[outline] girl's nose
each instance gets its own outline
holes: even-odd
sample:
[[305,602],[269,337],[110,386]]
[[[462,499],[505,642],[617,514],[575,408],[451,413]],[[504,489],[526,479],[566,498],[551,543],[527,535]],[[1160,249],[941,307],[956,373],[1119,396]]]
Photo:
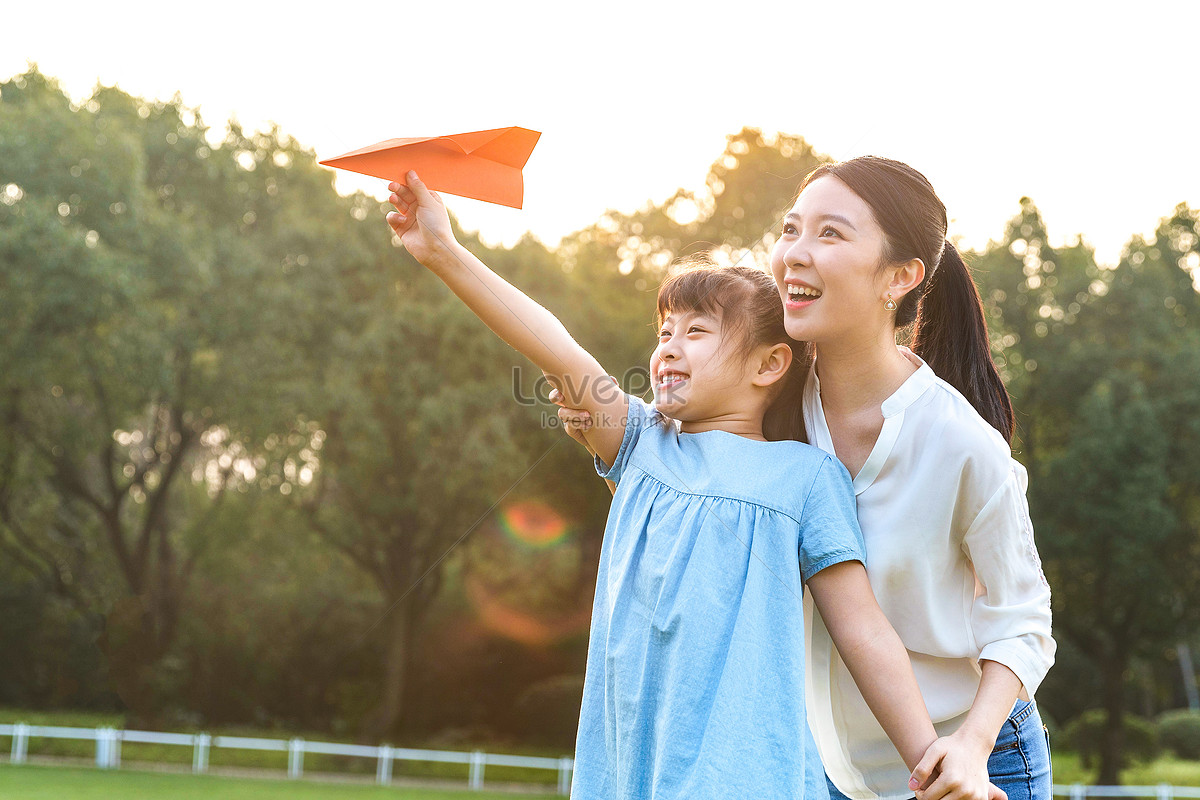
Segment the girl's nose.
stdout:
[[673,337],[665,342],[661,342],[658,347],[658,356],[661,360],[668,361],[678,358],[678,349]]

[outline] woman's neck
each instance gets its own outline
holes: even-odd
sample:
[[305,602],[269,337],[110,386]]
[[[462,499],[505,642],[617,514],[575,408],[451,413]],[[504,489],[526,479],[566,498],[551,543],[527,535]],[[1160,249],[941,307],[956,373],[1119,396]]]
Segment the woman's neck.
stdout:
[[917,366],[907,359],[895,343],[893,330],[887,334],[869,342],[828,346],[820,344],[816,345],[816,363],[820,386],[821,403],[826,412],[841,415],[853,414],[873,406],[877,408],[901,386],[916,370]]

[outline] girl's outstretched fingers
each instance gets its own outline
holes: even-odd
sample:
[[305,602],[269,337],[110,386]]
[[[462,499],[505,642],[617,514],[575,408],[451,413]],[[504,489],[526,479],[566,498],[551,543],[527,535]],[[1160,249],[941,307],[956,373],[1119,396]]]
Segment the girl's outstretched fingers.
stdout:
[[408,185],[394,181],[388,184],[389,191],[399,197],[406,202],[411,202],[416,199],[416,195]]
[[395,182],[388,185],[392,192],[388,200],[397,210],[387,214],[386,219],[405,247],[418,262],[431,269],[449,268],[461,261],[452,253],[456,243],[446,208],[441,199],[421,182],[415,172],[411,171],[406,175],[407,187]]
[[[406,177],[408,185],[404,187],[412,193],[416,201],[421,204],[435,203],[441,205],[442,201],[438,194],[428,189],[415,172],[410,170]],[[400,192],[401,199],[405,199],[405,194]]]
[[388,200],[399,213],[407,214],[411,206],[411,202],[402,199],[396,194],[394,193],[389,196]]
[[393,211],[386,214],[386,219],[389,225],[397,235],[402,236],[412,226],[412,222],[406,215],[397,211]]

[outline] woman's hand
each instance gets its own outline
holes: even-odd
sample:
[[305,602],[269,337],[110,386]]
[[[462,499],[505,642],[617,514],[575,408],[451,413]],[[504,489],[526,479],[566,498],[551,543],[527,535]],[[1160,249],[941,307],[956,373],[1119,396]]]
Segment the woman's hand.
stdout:
[[564,398],[557,388],[552,388],[549,395],[549,400],[559,406],[558,415],[564,430],[568,435],[586,448],[591,455],[596,456],[595,450],[588,444],[583,432],[591,427],[592,422],[590,413],[586,410],[569,408],[565,404]]
[[971,736],[968,731],[962,729],[949,736],[941,737],[930,746],[913,772],[909,788],[915,791],[917,800],[1007,800],[1007,794],[989,782],[987,764],[994,742]]
[[453,258],[452,249],[457,243],[453,235],[447,211],[440,197],[425,186],[414,172],[410,171],[406,176],[407,186],[396,181],[389,184],[390,195],[389,201],[397,210],[388,213],[386,219],[409,253],[423,265],[432,269],[439,267],[449,258]]
[[[554,403],[559,406],[558,415],[564,430],[571,438],[582,444],[593,457],[597,456],[595,449],[590,445],[583,433],[591,427],[592,421],[590,413],[586,410],[570,408],[565,405],[565,399],[558,389],[552,387],[548,398]],[[616,484],[605,477],[605,482],[611,493],[615,494]],[[1006,800],[1002,798],[998,800]]]

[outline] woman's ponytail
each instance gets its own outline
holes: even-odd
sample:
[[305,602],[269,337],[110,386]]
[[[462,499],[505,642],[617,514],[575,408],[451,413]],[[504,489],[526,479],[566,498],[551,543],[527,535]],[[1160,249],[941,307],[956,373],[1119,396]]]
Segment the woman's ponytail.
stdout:
[[912,350],[927,363],[937,375],[955,387],[989,423],[1011,443],[1014,427],[1014,415],[1008,394],[991,358],[987,328],[980,296],[966,265],[954,245],[947,241],[940,261],[920,299],[912,342]]
[[926,177],[907,164],[887,158],[864,156],[844,162],[822,165],[807,176],[800,190],[824,174],[837,177],[869,205],[886,238],[879,269],[919,258],[926,266],[926,279],[899,302],[894,321],[898,329],[915,322],[912,349],[943,379],[955,387],[970,402],[979,414],[1011,443],[1014,427],[1014,416],[1008,395],[991,358],[987,329],[980,297],[968,270],[957,250],[946,239],[947,211]]

